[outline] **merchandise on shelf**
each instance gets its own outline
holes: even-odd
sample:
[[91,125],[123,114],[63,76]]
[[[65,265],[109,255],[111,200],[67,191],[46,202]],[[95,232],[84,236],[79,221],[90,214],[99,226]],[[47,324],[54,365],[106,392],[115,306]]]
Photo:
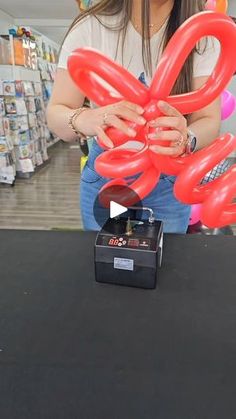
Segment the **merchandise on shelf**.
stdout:
[[1,35],[0,38],[0,65],[6,65],[11,64],[11,48],[9,36],[3,35]]
[[5,136],[1,136],[0,139],[0,182],[3,183],[12,184],[14,181],[16,172],[15,163],[15,157],[14,148],[13,144],[11,140]]
[[48,159],[47,148],[49,141],[50,143],[51,135],[46,124],[45,107],[42,95],[42,88],[40,82],[18,81],[3,81],[3,95],[0,100],[0,182],[2,181],[5,168],[13,167],[12,173],[15,173],[14,166],[17,172],[22,172],[24,173],[33,172],[36,166],[39,166]]
[[15,172],[29,173],[34,171],[37,166],[39,166],[48,159],[47,148],[59,140],[51,134],[47,126],[46,119],[45,108],[51,95],[58,57],[56,49],[48,44],[42,36],[34,36],[29,28],[18,27],[9,31],[9,35],[0,36],[0,153],[0,182],[14,183]]
[[37,54],[38,58],[39,58],[46,62],[56,64],[58,61],[58,52],[55,47],[52,46],[47,43],[46,42],[41,36],[35,36],[36,46]]

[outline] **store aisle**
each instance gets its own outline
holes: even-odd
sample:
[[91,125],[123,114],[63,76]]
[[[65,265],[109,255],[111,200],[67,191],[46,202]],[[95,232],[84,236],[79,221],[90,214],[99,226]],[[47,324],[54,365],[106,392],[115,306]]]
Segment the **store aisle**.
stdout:
[[17,179],[16,183],[14,187],[0,185],[0,228],[21,229],[76,229],[81,228],[81,221],[78,202],[78,192],[80,172],[80,159],[81,153],[78,148],[71,148],[68,144],[60,143],[48,150],[51,157],[50,164],[41,169],[29,179]]

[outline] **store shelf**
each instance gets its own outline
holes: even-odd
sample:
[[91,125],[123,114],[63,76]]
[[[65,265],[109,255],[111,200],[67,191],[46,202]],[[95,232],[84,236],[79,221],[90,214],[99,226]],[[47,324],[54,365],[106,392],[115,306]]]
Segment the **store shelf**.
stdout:
[[17,177],[30,178],[33,173],[37,172],[39,167],[44,167],[48,161],[48,156],[47,149],[57,143],[59,139],[54,137],[50,132],[47,126],[46,115],[46,107],[51,95],[56,67],[55,60],[56,54],[53,55],[49,45],[47,48],[38,35],[36,40],[32,40],[26,37],[16,37],[11,34],[10,36],[4,35],[0,37],[2,47],[0,59],[0,81],[1,81],[0,92],[0,183],[13,183],[16,176],[9,176],[8,171],[17,172]]
[[5,65],[0,65],[0,79],[3,80],[17,80],[26,81],[37,82],[41,82],[40,74],[40,70],[33,70],[19,66]]
[[25,173],[18,171],[16,173],[16,178],[25,179],[29,179],[49,164],[50,164],[51,159],[50,158],[50,156],[47,161],[44,161],[42,165],[38,166],[36,166],[33,172],[29,172]]

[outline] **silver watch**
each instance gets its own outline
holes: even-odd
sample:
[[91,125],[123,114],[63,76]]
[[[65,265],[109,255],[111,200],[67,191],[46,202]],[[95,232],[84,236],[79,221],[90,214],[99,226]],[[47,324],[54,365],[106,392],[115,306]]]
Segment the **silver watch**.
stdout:
[[191,154],[195,151],[197,144],[197,140],[196,136],[192,131],[188,129],[188,138],[186,146],[186,150],[185,153],[189,155],[190,154]]

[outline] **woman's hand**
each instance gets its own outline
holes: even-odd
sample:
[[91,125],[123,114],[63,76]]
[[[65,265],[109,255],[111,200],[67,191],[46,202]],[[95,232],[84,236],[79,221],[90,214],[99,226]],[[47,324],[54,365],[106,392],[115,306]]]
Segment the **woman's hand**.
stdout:
[[160,101],[158,104],[158,107],[165,116],[160,117],[155,120],[149,122],[149,126],[152,128],[155,128],[155,131],[149,135],[149,140],[167,141],[171,141],[170,146],[159,145],[150,145],[150,149],[154,152],[160,154],[172,156],[176,157],[181,155],[185,152],[188,139],[187,121],[185,117],[177,110],[164,101]]
[[87,136],[98,136],[103,143],[110,148],[114,146],[112,142],[106,134],[105,132],[106,128],[111,126],[116,128],[124,133],[129,137],[136,137],[136,132],[125,123],[125,120],[133,122],[139,125],[145,125],[146,121],[142,116],[144,112],[143,108],[127,101],[123,101],[110,105],[94,109],[89,109],[83,112],[79,115],[75,121],[75,128],[82,133]]

